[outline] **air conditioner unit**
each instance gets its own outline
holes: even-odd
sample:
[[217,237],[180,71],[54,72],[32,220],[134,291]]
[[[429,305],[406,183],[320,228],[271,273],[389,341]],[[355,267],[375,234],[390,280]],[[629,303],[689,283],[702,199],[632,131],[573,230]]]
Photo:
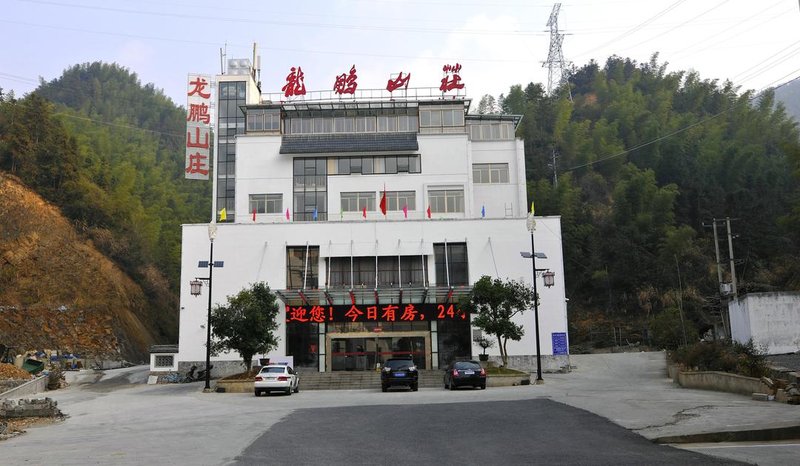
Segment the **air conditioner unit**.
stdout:
[[733,290],[732,283],[721,283],[720,286],[720,293],[723,295],[728,295],[732,294]]

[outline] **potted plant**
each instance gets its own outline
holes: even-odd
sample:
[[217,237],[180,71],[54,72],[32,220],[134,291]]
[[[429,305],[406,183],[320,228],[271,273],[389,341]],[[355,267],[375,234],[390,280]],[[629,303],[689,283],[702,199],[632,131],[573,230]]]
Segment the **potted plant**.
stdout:
[[488,361],[488,356],[485,351],[495,345],[493,341],[482,336],[474,340],[483,350],[482,354],[479,355],[479,361]]

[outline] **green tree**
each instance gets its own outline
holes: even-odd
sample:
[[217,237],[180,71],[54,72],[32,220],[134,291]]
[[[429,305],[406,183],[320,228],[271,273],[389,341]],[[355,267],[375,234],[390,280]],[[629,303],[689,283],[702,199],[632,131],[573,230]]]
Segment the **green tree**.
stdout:
[[237,295],[228,297],[228,304],[224,306],[217,306],[212,310],[211,323],[213,336],[211,348],[213,353],[230,350],[237,351],[241,356],[248,372],[251,368],[253,356],[258,353],[267,353],[276,347],[278,342],[275,332],[278,327],[277,318],[279,308],[276,298],[266,283],[260,282],[242,290]]
[[525,333],[522,326],[512,321],[515,316],[521,314],[533,305],[534,293],[530,287],[518,281],[510,280],[493,279],[488,276],[482,276],[474,285],[466,303],[462,306],[471,313],[476,315],[473,321],[473,325],[496,337],[498,341],[503,365],[507,365],[508,361],[506,346],[508,339],[519,341]]

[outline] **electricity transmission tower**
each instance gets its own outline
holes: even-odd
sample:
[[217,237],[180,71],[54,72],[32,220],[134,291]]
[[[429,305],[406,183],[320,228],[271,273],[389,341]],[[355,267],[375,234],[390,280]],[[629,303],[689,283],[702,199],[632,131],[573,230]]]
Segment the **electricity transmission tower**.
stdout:
[[550,27],[550,43],[547,61],[543,62],[543,67],[548,67],[548,76],[547,91],[549,95],[553,95],[556,91],[564,85],[566,85],[570,101],[572,100],[571,91],[568,82],[568,67],[572,64],[565,61],[563,55],[562,46],[564,35],[558,32],[558,15],[561,7],[561,3],[555,3],[550,15],[549,19],[546,25]]

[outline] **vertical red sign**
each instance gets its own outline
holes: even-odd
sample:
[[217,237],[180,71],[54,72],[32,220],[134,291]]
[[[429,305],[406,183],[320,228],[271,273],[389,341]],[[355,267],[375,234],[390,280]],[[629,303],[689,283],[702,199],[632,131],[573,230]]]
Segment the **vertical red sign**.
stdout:
[[211,116],[209,112],[211,100],[211,80],[205,75],[189,75],[187,93],[187,125],[185,147],[185,179],[191,179],[208,180],[210,169],[210,130]]

